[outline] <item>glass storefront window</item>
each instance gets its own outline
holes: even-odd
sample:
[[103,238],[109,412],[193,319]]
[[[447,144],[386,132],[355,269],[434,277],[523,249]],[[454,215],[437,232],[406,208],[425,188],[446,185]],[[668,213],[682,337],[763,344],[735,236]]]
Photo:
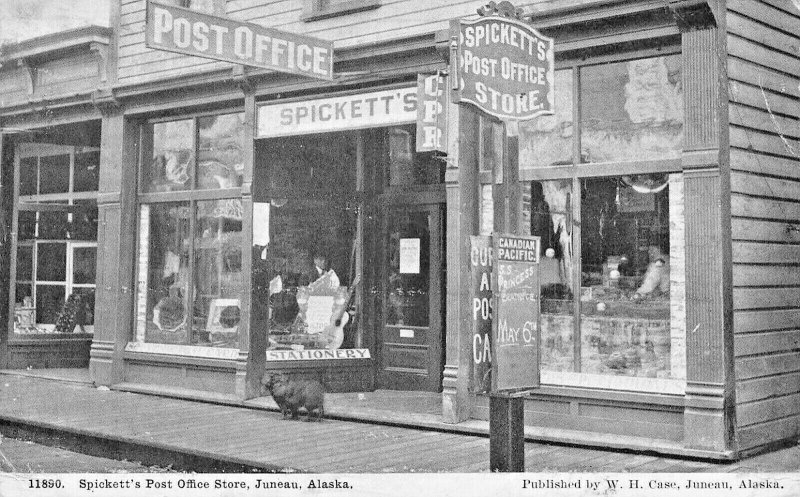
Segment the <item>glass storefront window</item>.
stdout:
[[256,285],[253,298],[266,308],[269,330],[269,348],[275,350],[336,349],[349,346],[353,339],[345,314],[350,300],[355,268],[355,242],[359,205],[353,201],[356,189],[357,136],[353,133],[327,133],[329,134],[265,140],[258,144],[254,189],[261,214],[254,222],[254,243],[261,256],[254,261]]
[[590,66],[581,69],[581,162],[606,162],[679,158],[682,145],[683,112],[680,56],[673,55]]
[[[149,124],[142,128],[144,142],[153,148],[144,155],[153,159],[142,164],[142,193],[149,196],[140,207],[136,342],[235,349],[239,347],[239,334],[241,322],[241,295],[244,284],[242,269],[242,229],[243,207],[240,190],[244,168],[244,115],[240,112]],[[181,192],[187,200],[175,203],[169,192]]]
[[191,176],[194,171],[194,120],[177,121],[152,124],[151,133],[145,136],[152,138],[152,157],[150,163],[143,166],[142,177],[143,192],[161,192],[178,191],[192,189]]
[[97,206],[96,201],[99,173],[99,152],[95,149],[69,147],[47,144],[27,144],[20,152],[19,168],[20,180],[20,195],[26,196],[26,201],[50,205],[38,211],[20,210],[18,214],[18,239],[15,296],[15,334],[92,332],[94,321],[94,291],[96,275]]
[[572,163],[574,132],[573,99],[573,69],[557,70],[554,77],[555,99],[555,114],[541,117],[520,123],[519,163],[521,168],[537,168],[557,165],[568,164]]

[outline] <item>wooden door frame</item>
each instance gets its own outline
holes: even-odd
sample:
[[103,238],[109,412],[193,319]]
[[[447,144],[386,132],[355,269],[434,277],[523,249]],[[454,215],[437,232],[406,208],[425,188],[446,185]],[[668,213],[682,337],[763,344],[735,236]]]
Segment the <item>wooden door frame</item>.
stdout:
[[445,338],[443,293],[446,283],[444,279],[444,217],[445,195],[444,184],[435,188],[417,192],[391,192],[381,195],[377,203],[384,213],[381,219],[378,245],[380,252],[379,256],[381,263],[378,272],[380,302],[373,311],[378,315],[376,320],[375,361],[376,384],[381,388],[380,378],[383,373],[384,358],[383,356],[384,330],[386,326],[386,300],[388,272],[386,243],[389,226],[388,217],[385,213],[391,208],[402,207],[429,213],[434,221],[431,226],[429,246],[430,265],[429,307],[430,319],[427,333],[434,333],[439,337],[430,346],[430,357],[437,357],[438,372],[429,376],[425,383],[425,390],[430,391],[441,391],[445,360],[444,353]]

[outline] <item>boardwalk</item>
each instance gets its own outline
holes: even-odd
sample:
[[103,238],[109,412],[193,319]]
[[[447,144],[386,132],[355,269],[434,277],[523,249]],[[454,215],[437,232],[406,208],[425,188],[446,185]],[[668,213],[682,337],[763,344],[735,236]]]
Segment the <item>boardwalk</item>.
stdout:
[[[126,454],[135,453],[139,460],[147,459],[148,449],[218,460],[266,471],[286,470],[317,473],[448,472],[480,472],[488,470],[489,441],[487,437],[335,419],[314,423],[283,420],[279,413],[269,410],[212,404],[118,391],[100,390],[79,382],[71,383],[11,375],[0,376],[0,423],[4,432],[24,426],[33,426],[54,434],[69,434],[73,440],[87,440],[82,449],[91,453],[93,445],[105,445],[105,456],[114,452],[113,444],[126,444]],[[781,451],[727,464],[532,442],[526,442],[526,469],[532,472],[705,472],[800,471],[800,447],[794,446]]]

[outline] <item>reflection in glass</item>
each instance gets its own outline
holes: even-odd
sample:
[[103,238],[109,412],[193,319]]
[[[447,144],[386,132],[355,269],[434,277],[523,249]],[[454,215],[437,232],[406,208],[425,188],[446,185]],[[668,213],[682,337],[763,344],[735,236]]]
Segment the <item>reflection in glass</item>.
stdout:
[[140,269],[139,306],[145,306],[144,314],[140,308],[139,329],[144,331],[144,340],[153,343],[188,343],[187,324],[189,309],[187,302],[189,294],[189,253],[190,247],[189,230],[191,211],[188,203],[167,203],[141,206],[142,226],[149,228],[140,234],[140,251],[145,252],[144,258],[140,254]]
[[37,246],[37,266],[36,277],[37,281],[66,281],[66,243],[39,243]]
[[70,238],[74,240],[96,241],[98,229],[98,209],[95,201],[88,201],[78,200],[74,204],[83,207],[72,213],[72,221],[70,229]]
[[55,325],[65,301],[65,286],[61,285],[44,285],[36,284],[36,320],[37,324]]
[[17,251],[16,271],[17,281],[31,281],[33,278],[33,247],[28,245],[29,246],[18,246]]
[[21,196],[34,195],[38,192],[38,157],[27,157],[20,159],[19,167],[20,179],[20,188],[19,193]]
[[678,158],[681,153],[683,114],[680,56],[671,55],[584,67],[581,71],[581,152],[584,162],[628,161]]
[[36,212],[30,211],[20,211],[18,217],[18,240],[31,240],[35,238],[36,234]]
[[69,214],[66,212],[52,211],[40,211],[38,214],[38,229],[37,238],[51,240],[64,240],[68,238],[69,222]]
[[443,161],[437,161],[433,152],[416,153],[416,126],[411,125],[388,128],[389,148],[389,186],[398,186],[422,185],[439,183],[442,179]]
[[238,332],[241,319],[239,298],[242,290],[242,230],[241,203],[240,199],[220,200],[198,202],[194,241],[195,267],[195,292],[193,327],[191,343],[195,345],[209,345],[233,348],[238,347]]
[[523,191],[524,206],[523,219],[530,225],[530,235],[541,237],[540,277],[541,291],[541,332],[542,348],[541,353],[542,369],[550,371],[575,371],[574,356],[574,322],[575,303],[572,287],[575,263],[572,251],[572,180],[555,180],[553,181],[531,182],[529,188]]
[[96,255],[97,251],[96,247],[77,247],[73,249],[73,284],[93,284],[95,281],[96,267]]
[[146,130],[146,135],[152,138],[152,158],[149,164],[145,164],[143,168],[143,187],[145,192],[165,192],[191,189],[191,178],[193,174],[194,154],[194,120],[186,120],[152,124]]
[[70,154],[62,154],[64,155],[44,156],[40,158],[39,194],[65,193],[68,193],[70,185]]
[[204,189],[215,189],[237,187],[241,187],[244,168],[244,117],[243,113],[203,117],[198,119],[199,134],[198,165],[198,173],[197,188]]
[[573,116],[573,69],[555,71],[555,114],[540,116],[528,121],[521,122],[519,126],[519,160],[520,168],[535,168],[572,163],[572,155],[574,135]]
[[99,184],[99,175],[100,151],[90,151],[92,152],[76,153],[74,162],[73,192],[85,192],[98,190]]

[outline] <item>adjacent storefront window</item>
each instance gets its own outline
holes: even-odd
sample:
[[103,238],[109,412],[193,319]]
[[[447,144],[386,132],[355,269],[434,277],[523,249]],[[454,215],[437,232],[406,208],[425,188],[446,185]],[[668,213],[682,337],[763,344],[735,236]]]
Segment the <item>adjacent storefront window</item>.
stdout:
[[524,218],[531,234],[542,237],[541,286],[542,379],[544,383],[630,390],[681,393],[685,376],[685,330],[683,272],[683,181],[679,163],[683,120],[680,58],[677,54],[600,64],[582,63],[556,71],[557,114],[520,124],[519,132]]
[[353,301],[357,244],[357,224],[360,207],[356,194],[357,132],[337,132],[323,134],[261,140],[257,146],[255,177],[256,215],[254,219],[254,243],[260,256],[254,262],[255,281],[254,298],[267,309],[269,328],[268,349],[275,350],[337,349],[352,347],[354,330],[348,311]]
[[146,148],[140,178],[139,241],[136,342],[228,348],[238,348],[241,313],[240,297],[243,288],[242,261],[242,216],[241,189],[244,158],[244,130],[243,113],[234,113],[148,124],[143,127],[143,142]]
[[92,333],[94,327],[97,238],[97,211],[96,202],[99,173],[99,152],[95,149],[68,147],[44,144],[26,144],[19,149],[19,211],[17,221],[18,241],[17,246],[14,323],[14,334],[21,335],[48,333]]

